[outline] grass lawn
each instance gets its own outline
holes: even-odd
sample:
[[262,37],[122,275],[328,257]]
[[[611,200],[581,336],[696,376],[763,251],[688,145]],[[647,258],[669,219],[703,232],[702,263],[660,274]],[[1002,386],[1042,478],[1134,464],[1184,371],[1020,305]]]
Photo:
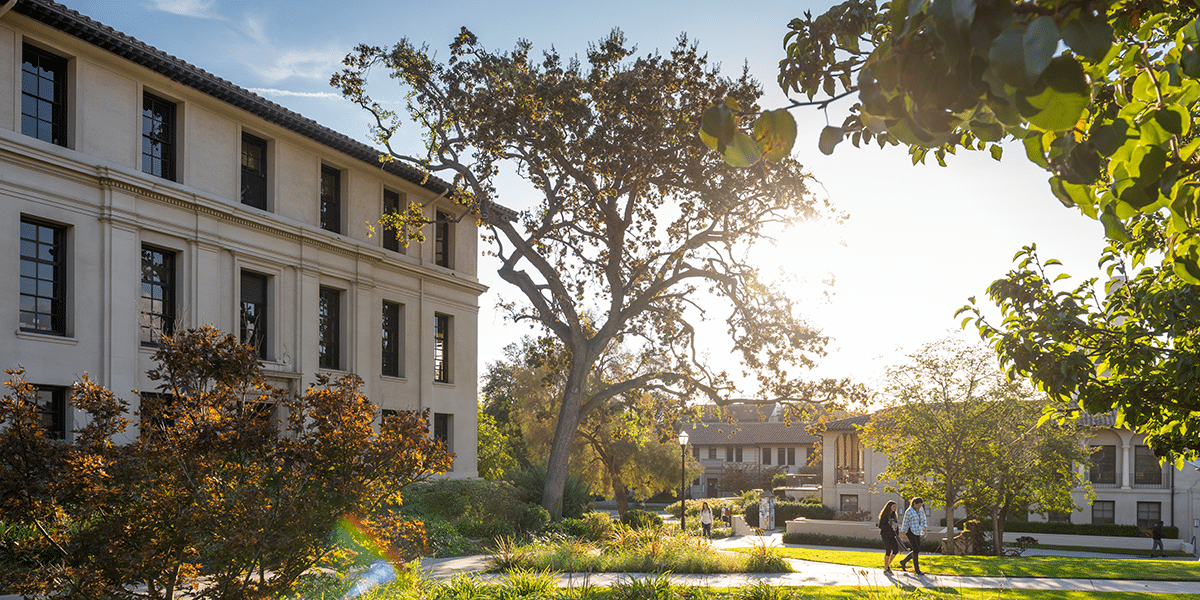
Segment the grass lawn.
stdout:
[[[1104,554],[1114,554],[1145,557],[1149,557],[1149,550],[1145,549],[1122,549],[1100,548],[1056,545],[1044,544],[1030,544],[1028,548],[1040,549],[1074,551],[1099,553]],[[1195,555],[1179,551],[1168,551],[1167,555],[1171,557],[1190,557],[1195,558]]]
[[[934,575],[986,576],[1088,579],[1112,579],[1178,581],[1200,581],[1200,564],[1194,562],[1056,557],[1025,557],[945,556],[934,554],[922,554],[921,559],[922,571]],[[792,548],[778,548],[778,553],[787,558],[882,569],[883,553]]]

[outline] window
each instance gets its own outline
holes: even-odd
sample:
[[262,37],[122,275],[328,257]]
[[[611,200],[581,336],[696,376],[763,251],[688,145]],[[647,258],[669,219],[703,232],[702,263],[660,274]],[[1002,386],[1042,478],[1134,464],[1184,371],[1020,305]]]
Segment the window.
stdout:
[[267,209],[267,172],[266,155],[267,145],[266,141],[250,134],[242,132],[241,159],[241,202],[246,205],[265,210]]
[[743,448],[739,446],[734,448],[734,462],[744,462],[743,453]]
[[1147,485],[1158,486],[1163,483],[1163,471],[1158,459],[1153,453],[1149,447],[1144,445],[1137,445],[1134,449],[1134,485]]
[[[385,227],[381,234],[383,238],[383,246],[385,249],[401,253],[406,253],[406,248],[401,245],[399,236],[403,233],[393,229],[389,229]],[[399,193],[389,190],[384,190],[383,199],[383,214],[401,213],[401,201]]]
[[1091,483],[1113,485],[1117,484],[1116,455],[1116,445],[1103,445],[1098,447],[1091,456],[1092,460],[1092,465],[1089,472],[1089,479]]
[[725,462],[734,462],[734,447],[725,447]]
[[708,459],[713,460],[717,459],[717,447],[708,447]]
[[261,359],[268,359],[269,328],[268,295],[268,276],[242,270],[240,278],[240,299],[241,303],[240,320],[240,334],[242,343],[253,346]]
[[762,457],[761,462],[764,465],[771,465],[771,456],[772,452],[771,448],[763,448],[761,452]]
[[340,291],[332,288],[321,287],[319,294],[319,367],[325,369],[341,369],[340,345],[341,340],[340,323],[341,318],[340,309]]
[[1051,523],[1071,523],[1071,512],[1049,511],[1047,514],[1047,520]]
[[450,332],[450,317],[446,315],[435,314],[435,320],[434,335],[435,339],[434,348],[434,378],[435,382],[450,383],[450,350],[449,346]]
[[796,464],[796,455],[795,448],[786,448],[787,452],[787,465],[791,466]]
[[25,135],[61,146],[67,146],[67,60],[30,45],[26,43],[23,47],[21,112],[21,132]]
[[839,510],[842,513],[855,513],[859,511],[859,499],[858,495],[848,495],[844,494],[840,495]]
[[141,287],[139,333],[141,346],[156,347],[162,336],[174,333],[175,319],[175,253],[143,245],[141,256]]
[[[442,413],[434,413],[433,433],[434,439],[442,442],[447,453],[453,453],[454,442],[453,435],[453,415]],[[451,470],[453,470],[453,463],[451,463]]]
[[699,460],[700,458],[700,448],[696,446],[692,446],[692,452],[695,459]]
[[172,181],[176,181],[176,111],[173,103],[149,93],[144,93],[143,105],[142,172]]
[[1092,523],[1099,524],[1115,524],[1115,501],[1098,501],[1093,501],[1092,508]]
[[1146,528],[1153,527],[1161,518],[1161,503],[1157,502],[1137,502],[1137,526]]
[[66,404],[67,388],[55,386],[37,386],[36,392],[38,417],[47,437],[51,439],[66,439],[67,428],[66,423]]
[[451,215],[437,210],[434,225],[434,236],[435,264],[444,267],[451,268],[452,238]]
[[384,376],[397,377],[404,377],[403,360],[403,306],[397,303],[384,301],[382,309],[382,364],[381,371]]
[[65,228],[31,219],[21,218],[21,259],[20,326],[22,330],[62,336],[66,335],[66,301]]
[[787,448],[777,448],[777,464],[782,466],[787,464]]
[[336,233],[341,233],[341,172],[335,169],[327,166],[322,166],[320,188],[320,228]]

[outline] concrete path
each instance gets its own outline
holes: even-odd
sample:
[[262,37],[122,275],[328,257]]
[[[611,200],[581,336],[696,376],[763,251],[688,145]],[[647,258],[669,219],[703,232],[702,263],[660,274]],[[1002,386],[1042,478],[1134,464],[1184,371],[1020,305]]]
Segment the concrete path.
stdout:
[[[682,586],[737,587],[763,582],[778,586],[866,586],[946,588],[1037,589],[1046,590],[1109,591],[1173,594],[1196,594],[1200,587],[1196,581],[1178,582],[1122,580],[936,576],[927,575],[918,577],[910,572],[897,571],[889,576],[881,570],[826,563],[787,559],[796,572],[781,574],[682,574],[669,576],[672,584]],[[487,556],[469,556],[444,559],[425,559],[421,567],[428,578],[444,581],[460,574],[476,574],[485,581],[504,582],[505,575],[483,573],[490,563]],[[593,586],[606,587],[628,580],[659,577],[651,574],[603,573],[564,573],[559,576],[559,585],[563,587]],[[772,536],[744,536],[713,541],[713,546],[722,550],[764,544],[782,546],[780,534]],[[1105,558],[1139,559],[1126,555],[1096,555]],[[1072,556],[1090,554],[1073,551]],[[815,546],[788,546],[792,547],[819,548]],[[844,551],[848,548],[830,548]]]

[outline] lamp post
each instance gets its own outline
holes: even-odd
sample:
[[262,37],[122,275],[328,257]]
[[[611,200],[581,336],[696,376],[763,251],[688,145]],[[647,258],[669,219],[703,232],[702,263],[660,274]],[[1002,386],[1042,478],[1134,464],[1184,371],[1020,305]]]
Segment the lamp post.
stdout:
[[689,435],[685,430],[681,430],[678,437],[678,440],[681,447],[681,492],[680,496],[681,510],[681,530],[686,533],[686,447],[689,439]]

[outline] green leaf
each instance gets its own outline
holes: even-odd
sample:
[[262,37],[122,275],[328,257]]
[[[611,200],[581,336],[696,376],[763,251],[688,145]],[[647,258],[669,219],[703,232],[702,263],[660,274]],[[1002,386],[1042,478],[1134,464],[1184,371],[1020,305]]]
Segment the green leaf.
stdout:
[[1027,76],[1032,80],[1037,80],[1050,64],[1060,39],[1060,32],[1052,16],[1041,16],[1029,24],[1024,34],[1023,41],[1024,62]]
[[992,144],[989,149],[991,155],[994,160],[999,161],[1001,160],[1003,149],[999,144]]
[[795,121],[790,112],[784,109],[763,112],[756,120],[754,126],[754,136],[760,154],[765,160],[776,162],[788,156],[793,148],[797,133],[797,127]]
[[1016,24],[1002,31],[993,41],[989,51],[990,68],[1002,82],[1014,87],[1025,87],[1033,83],[1037,77],[1029,77],[1026,70],[1024,54],[1024,38],[1026,31],[1024,25]]
[[976,10],[977,0],[954,0],[952,6],[953,15],[956,27],[961,31],[965,32],[969,30],[974,19]]
[[1053,59],[1045,70],[1041,80],[1045,87],[1039,94],[1024,98],[1030,105],[1041,110],[1029,118],[1031,123],[1042,129],[1050,131],[1063,131],[1073,128],[1078,123],[1083,112],[1091,101],[1091,89],[1082,67],[1074,57],[1064,56]]
[[726,146],[723,156],[724,160],[729,164],[736,167],[746,167],[755,164],[761,157],[757,145],[750,136],[740,131],[736,131],[733,136],[732,143]]
[[1166,150],[1160,146],[1139,146],[1132,152],[1128,169],[1131,176],[1142,181],[1143,185],[1150,182],[1148,180],[1157,180],[1162,174],[1165,169],[1168,156]]
[[1200,55],[1193,50],[1182,49],[1180,59],[1180,64],[1185,75],[1192,78],[1200,78]]
[[826,126],[820,135],[819,148],[822,153],[828,155],[832,154],[836,145],[844,139],[844,130],[838,127]]
[[1182,136],[1187,132],[1190,127],[1190,114],[1180,106],[1168,106],[1157,110],[1154,114],[1154,120],[1165,130],[1175,135]]
[[1103,17],[1084,12],[1076,17],[1065,22],[1062,29],[1062,37],[1067,46],[1076,53],[1095,63],[1103,60],[1112,46],[1114,33],[1112,28]]
[[1111,205],[1107,205],[1104,209],[1100,216],[1100,220],[1104,226],[1106,237],[1113,241],[1124,242],[1128,242],[1128,237],[1120,220],[1116,215]]
[[733,118],[733,114],[726,102],[712,106],[705,111],[702,118],[701,137],[709,147],[720,152],[724,152],[726,147],[733,139],[736,129]]

